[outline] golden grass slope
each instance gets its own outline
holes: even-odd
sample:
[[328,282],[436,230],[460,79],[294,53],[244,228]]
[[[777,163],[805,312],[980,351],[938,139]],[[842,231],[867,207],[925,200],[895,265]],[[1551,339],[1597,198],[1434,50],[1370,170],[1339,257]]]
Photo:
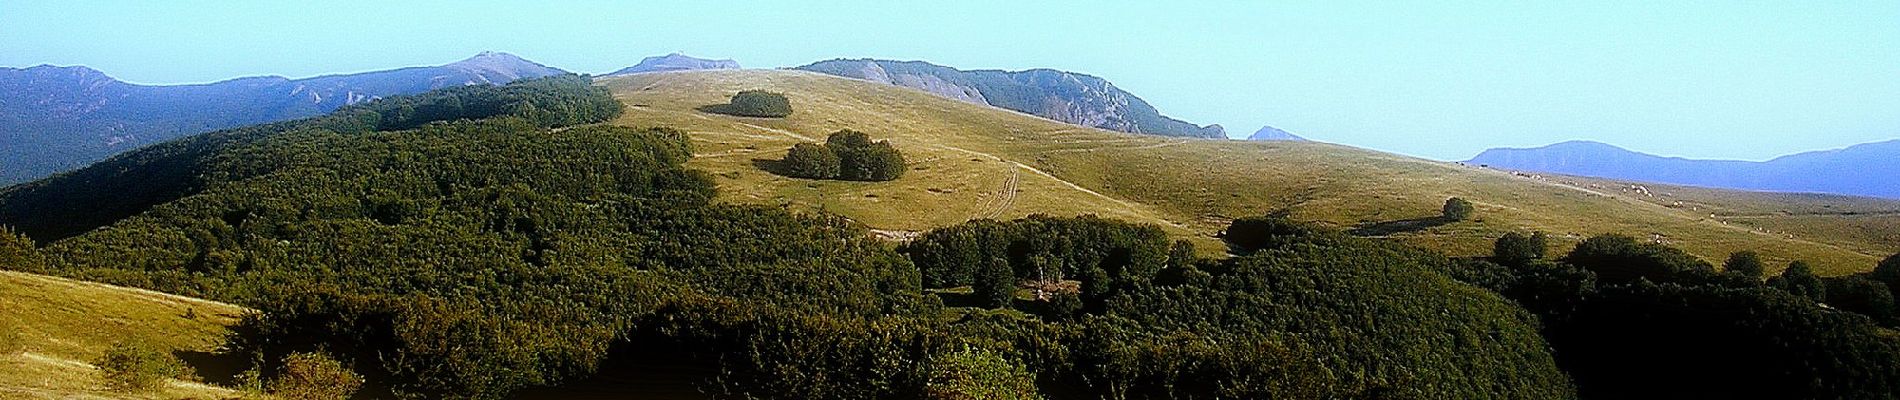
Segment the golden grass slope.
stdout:
[[[1731,251],[1757,250],[1777,266],[1795,258],[1813,261],[1822,272],[1836,274],[1868,270],[1877,262],[1876,249],[1846,245],[1837,238],[1762,232],[1619,193],[1517,176],[1510,172],[1425,160],[1326,143],[1199,140],[1135,135],[1074,126],[1006,110],[956,101],[916,90],[801,71],[739,70],[651,73],[600,78],[629,109],[616,124],[677,127],[692,134],[698,155],[689,165],[715,174],[724,201],[775,205],[840,214],[881,230],[922,230],[979,218],[1011,219],[1034,213],[1069,215],[1090,213],[1127,220],[1160,224],[1177,236],[1197,241],[1204,252],[1219,253],[1219,241],[1211,237],[1233,218],[1284,210],[1299,219],[1319,221],[1345,228],[1435,216],[1446,197],[1464,197],[1480,206],[1475,220],[1382,235],[1462,256],[1487,254],[1492,240],[1506,232],[1539,230],[1569,242],[1600,233],[1620,233],[1672,244],[1717,263]],[[913,167],[901,180],[877,183],[818,181],[780,177],[760,168],[765,161],[780,159],[793,143],[818,141],[838,129],[856,129],[895,142]],[[794,114],[785,118],[742,118],[696,111],[698,107],[724,103],[735,91],[759,88],[784,93],[793,102]]]
[[0,356],[0,399],[215,399],[240,397],[238,392],[199,383],[173,380],[160,390],[150,393],[120,393],[107,390],[98,371],[90,364],[115,343],[135,339],[178,350],[208,352],[216,348],[244,310],[231,305],[149,291],[8,271],[0,271],[0,329],[8,348]]

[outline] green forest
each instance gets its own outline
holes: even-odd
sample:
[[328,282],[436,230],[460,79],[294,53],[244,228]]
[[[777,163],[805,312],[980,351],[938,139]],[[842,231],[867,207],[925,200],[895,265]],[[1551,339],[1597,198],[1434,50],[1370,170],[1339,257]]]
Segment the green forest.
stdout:
[[[367,102],[322,117],[209,133],[133,151],[87,168],[0,191],[0,266],[206,298],[252,307],[225,347],[266,376],[322,355],[366,378],[361,397],[499,399],[644,364],[710,370],[694,384],[718,398],[809,399],[1250,399],[1889,398],[1900,391],[1900,352],[1893,288],[1900,288],[1900,255],[1864,276],[1821,278],[1801,267],[1767,278],[1757,256],[1737,253],[1722,269],[1670,247],[1614,234],[1590,238],[1566,252],[1553,252],[1543,233],[1507,234],[1492,257],[1465,259],[1275,216],[1237,218],[1222,236],[1231,257],[1201,259],[1191,242],[1174,240],[1161,227],[1090,216],[982,220],[936,229],[902,245],[875,239],[863,226],[833,215],[715,202],[712,177],[684,166],[693,153],[686,132],[606,125],[623,107],[584,76],[565,75],[494,86],[468,86]],[[842,132],[825,145],[845,179],[882,180],[881,169],[845,161],[853,151],[891,147],[857,132]],[[1471,204],[1447,204],[1446,218],[1470,218]]]

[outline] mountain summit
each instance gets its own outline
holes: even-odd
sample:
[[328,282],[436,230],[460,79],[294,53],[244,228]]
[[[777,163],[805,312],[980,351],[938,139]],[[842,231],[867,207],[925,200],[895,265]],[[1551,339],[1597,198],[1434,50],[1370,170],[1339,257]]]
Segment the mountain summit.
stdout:
[[1890,161],[1900,158],[1900,140],[1855,145],[1842,149],[1800,153],[1762,162],[1726,160],[1700,160],[1645,154],[1598,142],[1573,141],[1526,149],[1504,148],[1486,150],[1467,162],[1500,168],[1676,184],[1734,189],[1821,193],[1900,198],[1900,185],[1889,181],[1889,177],[1900,176],[1900,166]]
[[1099,77],[1050,69],[1036,69],[1020,71],[982,70],[966,71],[919,61],[898,61],[867,59],[837,59],[801,66],[796,69],[919,89],[953,99],[1003,108],[1072,124],[1131,133],[1203,138],[1225,138],[1224,129],[1218,125],[1201,126],[1164,116],[1155,107]]
[[489,78],[505,78],[500,82],[488,82],[491,83],[505,83],[511,80],[561,74],[567,72],[527,60],[509,53],[502,52],[484,51],[472,57],[442,66],[444,68],[463,71],[478,76]]
[[1270,126],[1264,126],[1247,138],[1247,140],[1254,141],[1306,141],[1306,139],[1281,129]]
[[446,65],[413,67],[372,72],[293,79],[277,76],[245,77],[207,84],[179,85],[139,85],[122,82],[96,70],[81,66],[58,67],[0,68],[0,144],[0,187],[83,166],[120,152],[182,136],[221,129],[320,115],[348,105],[387,96],[418,93],[442,87],[481,84],[501,84],[520,79],[562,74],[566,72],[501,52],[483,52],[473,57]]
[[741,69],[740,65],[735,61],[728,59],[713,60],[692,57],[678,52],[662,56],[656,56],[644,58],[636,65],[613,72],[607,75],[616,75],[651,72],[720,69]]

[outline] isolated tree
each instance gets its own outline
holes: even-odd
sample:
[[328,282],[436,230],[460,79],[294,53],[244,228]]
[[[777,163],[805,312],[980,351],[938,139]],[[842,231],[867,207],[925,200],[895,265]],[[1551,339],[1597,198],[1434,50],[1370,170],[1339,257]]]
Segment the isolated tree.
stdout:
[[1825,302],[1827,299],[1825,282],[1813,273],[1809,264],[1803,261],[1794,261],[1778,276],[1767,280],[1769,286],[1818,302]]
[[783,160],[786,169],[790,176],[813,179],[831,179],[839,176],[841,166],[839,158],[828,146],[810,143],[801,143],[796,145],[791,149]]
[[1498,239],[1494,245],[1493,259],[1497,262],[1505,265],[1520,266],[1526,265],[1532,261],[1545,258],[1547,250],[1547,236],[1540,232],[1527,235],[1511,232]]
[[1462,221],[1470,218],[1476,208],[1472,203],[1464,199],[1456,197],[1452,197],[1446,201],[1442,208],[1442,218],[1448,221]]
[[747,90],[735,94],[731,99],[730,104],[724,109],[730,114],[754,117],[784,117],[793,113],[789,100],[783,95],[778,93],[759,90]]
[[1765,267],[1759,256],[1755,251],[1737,251],[1731,254],[1724,264],[1724,271],[1730,273],[1739,275],[1754,279],[1760,279],[1764,273]]

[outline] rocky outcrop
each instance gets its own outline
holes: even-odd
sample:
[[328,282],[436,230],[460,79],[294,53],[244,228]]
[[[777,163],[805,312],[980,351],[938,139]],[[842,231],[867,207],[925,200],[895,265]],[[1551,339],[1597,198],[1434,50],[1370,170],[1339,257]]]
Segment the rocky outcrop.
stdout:
[[742,67],[735,61],[728,59],[717,60],[696,58],[680,53],[674,53],[663,56],[657,56],[644,58],[636,65],[613,72],[607,75],[615,75],[654,72],[701,70],[738,69]]
[[1037,69],[1020,71],[982,70],[966,71],[919,61],[894,61],[869,59],[847,60],[840,59],[820,62],[796,68],[804,70],[918,89],[949,98],[1013,110],[1072,124],[1133,133],[1200,138],[1225,138],[1224,129],[1218,125],[1202,126],[1163,116],[1150,104],[1098,77],[1050,69]]

